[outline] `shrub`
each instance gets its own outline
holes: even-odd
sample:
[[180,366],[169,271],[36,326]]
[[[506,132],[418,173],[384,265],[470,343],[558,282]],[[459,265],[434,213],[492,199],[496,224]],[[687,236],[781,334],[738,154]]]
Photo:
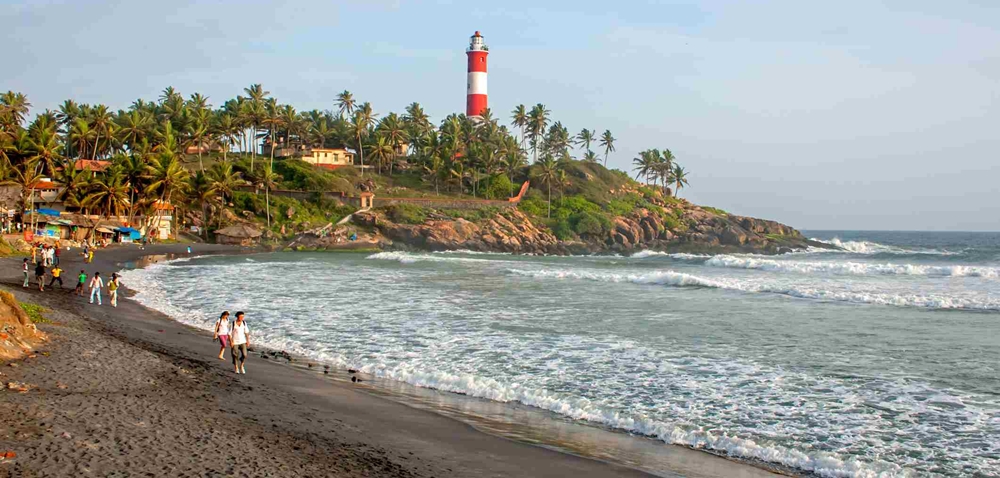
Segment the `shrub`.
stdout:
[[545,217],[547,213],[547,205],[545,201],[536,197],[533,197],[522,200],[518,205],[518,209],[522,212],[530,216]]
[[558,239],[563,240],[569,240],[575,238],[573,230],[568,220],[563,219],[555,221],[551,228],[552,232]]
[[570,222],[574,231],[580,235],[602,236],[609,232],[611,227],[611,221],[603,215],[591,212],[581,212],[570,217]]
[[20,302],[20,306],[28,316],[32,323],[49,323],[49,320],[45,318],[42,314],[47,312],[50,310],[37,304],[26,302]]
[[427,218],[427,210],[419,206],[411,204],[397,204],[387,207],[387,216],[394,222],[406,224],[422,224]]
[[489,183],[485,189],[484,196],[488,199],[505,199],[509,197],[512,189],[512,184],[508,178],[508,177],[502,174],[498,174],[489,179]]
[[703,206],[702,209],[717,215],[723,216],[727,216],[730,214],[729,213],[721,209],[713,207]]

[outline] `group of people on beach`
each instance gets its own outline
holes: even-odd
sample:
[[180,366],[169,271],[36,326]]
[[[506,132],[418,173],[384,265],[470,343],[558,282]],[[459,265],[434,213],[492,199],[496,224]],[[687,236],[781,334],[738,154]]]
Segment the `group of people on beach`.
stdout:
[[[95,272],[88,284],[88,273],[82,268],[78,276],[78,282],[73,292],[77,295],[83,297],[85,292],[89,291],[89,303],[93,304],[96,298],[97,305],[103,305],[103,289],[107,288],[108,294],[112,307],[118,307],[118,291],[121,287],[120,276],[116,273],[112,274],[106,284],[99,272]],[[40,260],[35,261],[34,273],[39,291],[45,292],[47,274],[50,278],[47,286],[52,290],[58,281],[59,289],[65,289],[62,275],[64,271],[59,264],[58,246],[50,247],[52,260],[48,260],[47,253],[43,253]],[[30,266],[29,259],[25,258],[22,263],[23,281],[23,288],[30,288]],[[93,258],[93,251],[84,248],[85,263],[90,263]]]
[[239,374],[245,374],[245,363],[250,345],[250,331],[245,319],[245,313],[241,311],[236,312],[234,321],[230,321],[228,311],[223,311],[215,325],[213,339],[220,343],[220,348],[218,356],[219,360],[225,360],[224,353],[229,348],[235,372]]

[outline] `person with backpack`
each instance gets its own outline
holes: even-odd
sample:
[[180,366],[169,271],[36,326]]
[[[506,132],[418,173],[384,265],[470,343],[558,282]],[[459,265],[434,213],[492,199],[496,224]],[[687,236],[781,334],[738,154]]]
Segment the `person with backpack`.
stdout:
[[97,303],[99,306],[102,305],[102,299],[101,290],[104,286],[103,280],[101,279],[99,271],[95,273],[89,284],[90,290],[90,298],[89,303],[93,305],[96,294]]
[[224,360],[224,353],[226,348],[229,348],[230,344],[230,334],[229,311],[223,311],[215,325],[214,337],[212,337],[220,342],[220,351],[218,357],[220,360]]
[[117,308],[117,300],[118,290],[120,287],[120,281],[119,277],[117,273],[113,273],[110,280],[107,285],[109,290],[110,302],[113,307]]
[[[231,353],[235,371],[238,374],[245,374],[245,368],[244,366],[250,342],[250,331],[244,319],[244,312],[240,311],[236,313],[236,319],[232,326],[229,334],[232,345]],[[239,352],[239,358],[237,362],[237,352]]]

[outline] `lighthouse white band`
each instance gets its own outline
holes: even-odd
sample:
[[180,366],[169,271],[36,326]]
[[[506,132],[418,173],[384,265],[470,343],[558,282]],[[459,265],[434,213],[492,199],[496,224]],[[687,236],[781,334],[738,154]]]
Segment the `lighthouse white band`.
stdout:
[[483,72],[468,72],[468,89],[467,94],[471,95],[476,94],[487,95],[487,73]]

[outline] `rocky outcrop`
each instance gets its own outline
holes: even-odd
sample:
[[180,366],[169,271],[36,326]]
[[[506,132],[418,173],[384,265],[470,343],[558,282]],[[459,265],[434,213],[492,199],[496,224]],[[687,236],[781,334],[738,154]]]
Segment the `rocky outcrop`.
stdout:
[[613,218],[607,231],[598,235],[586,235],[579,241],[560,241],[547,228],[537,226],[529,217],[516,210],[508,210],[477,222],[431,213],[422,224],[402,224],[393,222],[384,215],[376,212],[356,213],[353,223],[371,229],[385,237],[381,245],[386,248],[429,250],[464,250],[529,254],[543,254],[630,253],[648,249],[696,252],[749,252],[773,254],[804,248],[813,244],[791,227],[772,221],[726,214],[685,203],[684,207],[661,206],[662,210],[638,209],[627,215]]
[[44,336],[39,332],[11,293],[4,291],[0,291],[0,360],[9,360],[19,358],[30,352],[35,345],[44,340]]
[[566,254],[572,248],[561,242],[547,230],[538,228],[528,217],[516,210],[512,210],[499,213],[477,224],[461,218],[434,217],[421,224],[411,225],[394,223],[383,217],[374,215],[359,217],[359,221],[370,224],[375,216],[374,224],[382,234],[391,240],[395,246],[409,247],[428,250],[459,250],[488,251],[533,254]]

